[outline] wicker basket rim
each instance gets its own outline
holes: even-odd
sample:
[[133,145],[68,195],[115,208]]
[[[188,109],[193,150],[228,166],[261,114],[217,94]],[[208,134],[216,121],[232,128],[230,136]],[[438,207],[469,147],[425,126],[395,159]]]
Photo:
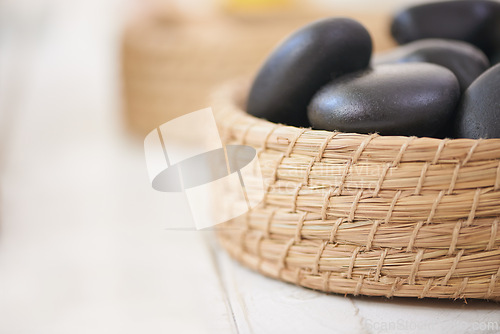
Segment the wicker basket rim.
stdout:
[[[305,129],[309,132],[314,133],[335,133],[348,135],[350,134],[359,136],[361,140],[371,136],[374,134],[368,134],[352,132],[329,131],[329,130],[314,129],[310,127],[306,128],[279,123],[274,123],[266,119],[257,117],[247,113],[246,109],[243,107],[246,103],[247,94],[251,83],[251,78],[247,77],[243,77],[225,83],[213,96],[212,100],[216,101],[220,99],[228,105],[228,101],[232,106],[240,111],[247,117],[255,122],[258,121],[265,125],[278,125],[288,127],[296,130]],[[388,138],[408,140],[410,138],[416,138],[428,140],[430,144],[432,142],[438,144],[444,141],[448,143],[456,143],[458,142],[474,144],[479,141],[483,144],[496,145],[500,150],[500,138],[482,138],[478,139],[464,138],[448,138],[442,139],[430,137],[402,136],[377,135],[378,138]]]

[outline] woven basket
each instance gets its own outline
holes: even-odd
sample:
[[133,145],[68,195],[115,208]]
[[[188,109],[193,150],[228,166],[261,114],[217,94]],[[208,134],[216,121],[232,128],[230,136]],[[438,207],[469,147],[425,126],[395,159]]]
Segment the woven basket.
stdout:
[[225,144],[241,144],[253,146],[257,151],[267,190],[262,204],[246,214],[219,226],[217,234],[221,244],[232,256],[245,265],[269,276],[317,290],[354,295],[450,298],[476,298],[500,300],[500,139],[475,140],[467,139],[443,140],[428,138],[371,135],[322,131],[279,125],[248,115],[242,108],[248,87],[248,82],[238,82],[220,90],[214,100],[217,121]]

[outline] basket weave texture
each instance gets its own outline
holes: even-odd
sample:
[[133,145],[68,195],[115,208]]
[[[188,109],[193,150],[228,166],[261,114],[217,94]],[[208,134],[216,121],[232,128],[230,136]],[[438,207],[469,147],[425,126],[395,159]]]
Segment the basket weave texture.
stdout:
[[248,115],[242,108],[248,87],[247,82],[236,82],[220,90],[214,99],[216,118],[224,143],[250,145],[257,150],[266,189],[263,203],[246,214],[217,227],[219,242],[232,256],[245,265],[269,276],[310,288],[330,292],[356,295],[449,298],[475,298],[500,300],[500,139],[473,140],[469,139],[443,139],[371,135],[322,131],[279,125]]

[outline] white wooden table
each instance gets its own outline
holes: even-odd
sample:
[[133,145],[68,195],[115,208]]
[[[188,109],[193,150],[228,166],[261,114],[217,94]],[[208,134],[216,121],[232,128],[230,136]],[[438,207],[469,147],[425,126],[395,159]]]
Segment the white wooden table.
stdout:
[[6,1],[7,8],[0,19],[0,333],[40,334],[45,333],[407,333],[500,333],[500,308],[498,304],[481,301],[451,301],[349,297],[324,294],[266,278],[240,266],[217,247],[211,232],[166,230],[170,222],[184,218],[186,208],[181,198],[156,192],[149,186],[143,154],[142,138],[133,138],[121,128],[118,81],[119,1],[78,1],[70,5],[66,1],[29,2],[31,10],[26,10],[27,0]]

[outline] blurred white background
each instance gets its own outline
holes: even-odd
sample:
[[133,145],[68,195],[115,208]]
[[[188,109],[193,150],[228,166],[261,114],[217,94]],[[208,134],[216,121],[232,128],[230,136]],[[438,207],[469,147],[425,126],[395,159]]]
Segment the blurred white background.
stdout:
[[[207,232],[165,231],[166,221],[187,218],[183,202],[154,191],[149,185],[142,149],[142,139],[131,136],[124,131],[120,98],[120,41],[122,28],[128,19],[150,5],[144,2],[120,0],[2,0],[0,7],[0,333],[185,333],[246,331],[249,327],[240,327],[232,309],[228,282],[221,278],[220,267]],[[263,286],[282,289],[294,294],[292,305],[303,299],[319,297],[323,310],[329,310],[344,332],[369,331],[360,324],[354,304],[342,297],[324,295],[268,280],[243,269],[234,269],[242,280],[252,278],[246,287]],[[315,0],[319,5],[368,11],[388,11],[403,5],[403,1],[337,1]],[[462,303],[451,306],[440,304],[446,311],[445,320],[431,318],[437,313],[426,303],[417,324],[425,324],[430,319],[451,326],[454,319],[467,317]],[[408,313],[415,311],[410,303],[388,308],[386,301],[364,302],[367,316],[376,320],[383,304],[387,312],[397,312],[398,307]],[[215,5],[206,1],[177,1],[182,10],[199,16],[212,11]],[[473,317],[479,314],[485,319],[495,319],[495,304],[477,303]],[[294,310],[283,310],[283,326],[287,322],[285,314],[294,314]],[[339,316],[348,311],[349,316]]]

